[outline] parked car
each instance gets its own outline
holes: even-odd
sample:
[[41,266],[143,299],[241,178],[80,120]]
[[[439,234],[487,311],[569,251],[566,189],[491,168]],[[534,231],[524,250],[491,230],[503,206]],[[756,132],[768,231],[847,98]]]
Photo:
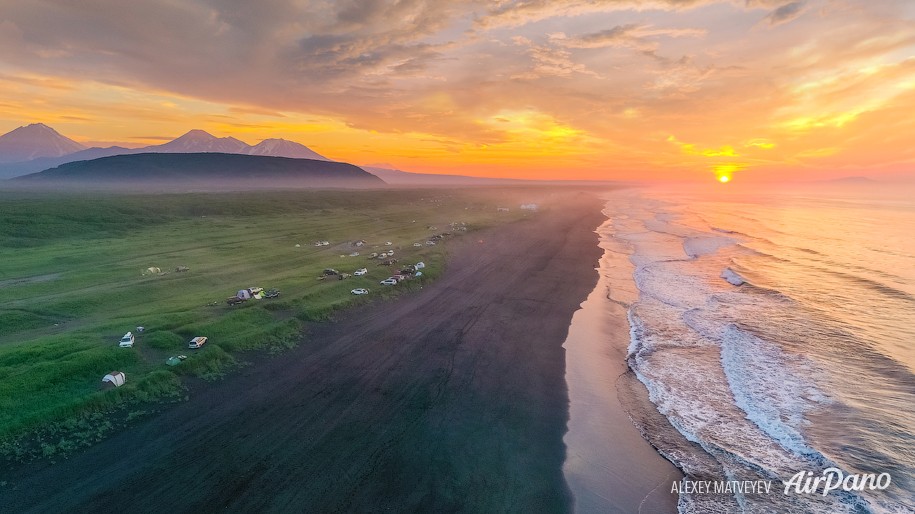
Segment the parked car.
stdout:
[[280,295],[280,291],[274,288],[267,290],[264,295],[265,298],[278,298]]
[[354,295],[364,295],[369,293],[369,290],[364,288],[356,288],[350,292]]
[[428,240],[430,241],[426,241],[426,245],[428,246],[432,246],[436,245],[436,242],[434,241]]
[[420,247],[423,245],[421,244],[422,243],[417,242],[413,243],[413,246],[416,247]]
[[129,348],[133,346],[135,341],[135,338],[132,332],[128,332],[119,340],[119,347],[125,348]]
[[396,274],[389,278],[392,278],[399,282],[403,281],[407,279],[407,276],[403,274]]
[[367,270],[366,268],[362,268],[357,270],[352,274],[355,276],[362,276],[367,274]]
[[380,282],[381,285],[395,285],[398,283],[396,279],[392,278],[388,278]]
[[386,246],[391,246],[393,243],[389,241],[388,241],[386,242],[385,243]]
[[205,345],[208,340],[208,337],[199,336],[194,338],[189,342],[188,347],[190,349],[198,349]]
[[338,275],[339,273],[336,269],[330,268],[328,268],[323,271],[323,275],[325,276],[329,276]]
[[247,300],[244,298],[236,296],[233,296],[226,299],[226,303],[231,306],[237,305],[245,302]]

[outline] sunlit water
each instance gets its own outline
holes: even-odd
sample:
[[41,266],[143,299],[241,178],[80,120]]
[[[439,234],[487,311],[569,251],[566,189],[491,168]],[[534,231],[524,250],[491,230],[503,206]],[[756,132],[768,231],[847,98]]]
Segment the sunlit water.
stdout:
[[[651,441],[690,475],[726,479],[770,479],[778,486],[777,494],[729,498],[725,503],[751,513],[790,510],[802,512],[915,512],[915,236],[915,199],[847,196],[766,194],[718,196],[648,192],[634,195],[631,190],[612,194],[606,208],[612,220],[606,230],[628,256],[638,293],[629,310],[631,333],[628,363],[648,389],[652,403],[693,446],[657,439]],[[799,471],[820,472],[831,465],[849,473],[891,473],[892,485],[884,491],[839,492],[822,495],[784,495],[781,483]],[[683,494],[679,509],[686,512],[721,511],[713,499]]]

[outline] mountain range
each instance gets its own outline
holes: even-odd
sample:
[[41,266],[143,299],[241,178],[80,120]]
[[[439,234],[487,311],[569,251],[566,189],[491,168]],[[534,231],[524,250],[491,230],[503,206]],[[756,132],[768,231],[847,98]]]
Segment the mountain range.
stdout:
[[[160,168],[165,163],[172,163],[188,171],[188,165],[195,163],[205,170],[218,158],[207,159],[203,154],[230,154],[334,162],[299,143],[283,139],[266,139],[253,146],[233,137],[217,137],[202,130],[192,130],[166,143],[138,148],[127,148],[119,146],[89,148],[64,136],[45,124],[35,123],[14,130],[0,137],[0,180],[35,174],[41,175],[41,180],[66,177],[93,176],[95,180],[110,172],[111,163],[143,166],[152,173],[161,177],[171,176]],[[485,178],[469,176],[415,173],[380,167],[362,167],[391,186],[405,187],[468,186],[522,184],[528,182],[523,180]],[[200,154],[191,159],[160,159],[148,158],[106,161],[84,166],[65,166],[71,163],[99,160],[110,157],[143,154]],[[307,166],[279,165],[271,162],[267,165],[294,171],[298,175]],[[262,164],[267,161],[242,161],[232,160],[233,164],[242,162]],[[110,178],[121,178],[116,174],[109,174]]]
[[89,160],[118,155],[149,153],[226,153],[329,161],[331,160],[298,143],[282,139],[266,139],[253,146],[232,137],[219,138],[201,130],[192,130],[174,140],[161,144],[132,149],[118,146],[88,148],[62,135],[47,125],[36,123],[16,129],[0,137],[0,179],[16,177],[49,169],[71,162]]
[[11,186],[76,189],[83,188],[94,190],[195,191],[309,188],[376,188],[385,186],[385,182],[376,176],[354,165],[333,161],[213,152],[190,153],[186,152],[148,152],[138,154],[118,155],[68,163],[40,172],[14,178],[6,182]]

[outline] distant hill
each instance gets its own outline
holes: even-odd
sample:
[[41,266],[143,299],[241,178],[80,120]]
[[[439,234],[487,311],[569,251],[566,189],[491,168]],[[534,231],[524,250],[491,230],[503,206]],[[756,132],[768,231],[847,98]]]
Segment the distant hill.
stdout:
[[132,149],[116,146],[104,148],[97,147],[87,148],[61,135],[46,125],[34,124],[27,127],[22,127],[0,137],[0,152],[0,179],[16,177],[56,167],[66,163],[110,156],[146,153],[224,153],[309,159],[327,161],[331,160],[299,143],[282,139],[267,139],[253,146],[235,138],[229,137],[218,138],[202,130],[192,130],[167,143]]
[[93,189],[106,189],[139,188],[147,190],[219,190],[287,188],[360,188],[385,187],[384,181],[356,166],[340,162],[220,153],[143,153],[105,157],[93,160],[72,162],[47,170],[13,179],[9,182],[18,186],[70,187],[75,186]]
[[392,169],[376,167],[362,167],[367,171],[377,176],[392,186],[410,186],[414,187],[423,186],[431,187],[436,186],[465,186],[488,185],[508,185],[529,183],[529,181],[514,179],[501,179],[458,175],[413,173]]
[[10,178],[21,176],[37,172],[56,167],[69,162],[95,159],[108,156],[130,154],[135,150],[117,146],[113,146],[105,148],[94,147],[72,153],[58,157],[44,157],[21,162],[4,163],[0,163],[0,180]]
[[46,125],[37,123],[15,129],[10,132],[0,136],[0,162],[4,163],[25,161],[45,157],[58,157],[80,151],[87,147],[65,137]]
[[869,177],[859,176],[850,176],[846,177],[843,177],[821,181],[821,183],[832,184],[842,184],[846,185],[865,184],[876,184],[879,182]]
[[247,149],[244,153],[251,155],[263,155],[280,157],[309,159],[328,161],[330,160],[315,152],[304,145],[283,139],[266,139],[254,146]]

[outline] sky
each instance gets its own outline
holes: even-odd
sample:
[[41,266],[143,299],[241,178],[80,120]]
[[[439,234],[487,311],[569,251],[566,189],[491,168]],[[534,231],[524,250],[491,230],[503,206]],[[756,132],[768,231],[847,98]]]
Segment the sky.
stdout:
[[383,165],[418,172],[543,179],[603,179],[795,181],[845,176],[885,177],[915,172],[915,2],[909,0],[497,0],[493,1],[407,0],[130,0],[34,1],[0,0],[0,133],[39,121],[84,144],[140,146],[164,142],[195,128],[253,143],[274,136],[298,141],[331,158],[363,165]]

